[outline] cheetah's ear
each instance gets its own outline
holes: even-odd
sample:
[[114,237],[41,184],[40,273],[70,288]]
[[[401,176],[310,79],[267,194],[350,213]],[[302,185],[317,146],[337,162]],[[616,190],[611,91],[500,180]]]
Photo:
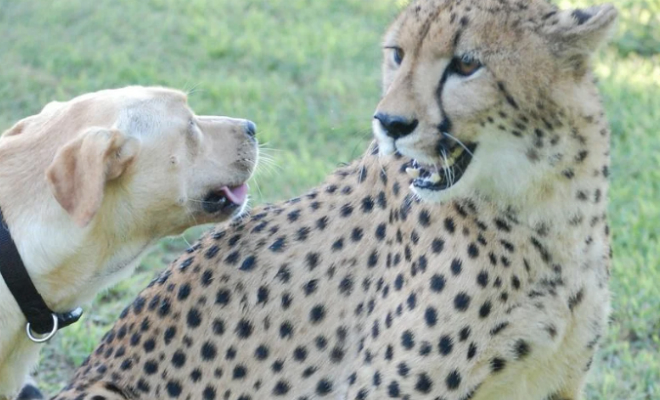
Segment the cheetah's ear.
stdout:
[[554,53],[561,59],[567,62],[569,67],[579,73],[585,72],[588,59],[599,46],[608,39],[613,29],[618,13],[614,6],[607,4],[587,8],[561,11],[547,19],[543,30]]

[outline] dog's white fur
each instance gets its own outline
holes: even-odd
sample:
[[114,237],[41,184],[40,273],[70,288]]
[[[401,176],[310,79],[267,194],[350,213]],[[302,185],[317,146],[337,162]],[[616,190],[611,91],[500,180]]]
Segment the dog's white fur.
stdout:
[[[239,186],[250,177],[257,160],[257,144],[246,132],[247,121],[222,117],[200,117],[191,112],[184,93],[164,88],[129,87],[86,94],[67,102],[51,102],[38,114],[20,121],[0,137],[0,206],[23,261],[36,287],[51,309],[60,312],[68,311],[92,299],[95,294],[131,273],[141,254],[160,237],[181,233],[188,227],[202,223],[223,221],[232,216],[225,213],[206,213],[202,207],[204,196],[225,186]],[[40,346],[29,341],[25,333],[25,319],[4,281],[0,277],[0,400],[15,395],[37,358]]]

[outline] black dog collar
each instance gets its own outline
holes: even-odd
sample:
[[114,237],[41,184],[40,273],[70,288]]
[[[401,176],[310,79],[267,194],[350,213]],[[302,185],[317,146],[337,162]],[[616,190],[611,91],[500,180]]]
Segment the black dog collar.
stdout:
[[47,341],[53,337],[57,331],[78,321],[82,315],[82,309],[78,308],[72,311],[64,313],[54,313],[47,305],[35,287],[24,265],[0,210],[0,274],[5,282],[27,320],[26,331],[29,338],[33,341],[39,343]]

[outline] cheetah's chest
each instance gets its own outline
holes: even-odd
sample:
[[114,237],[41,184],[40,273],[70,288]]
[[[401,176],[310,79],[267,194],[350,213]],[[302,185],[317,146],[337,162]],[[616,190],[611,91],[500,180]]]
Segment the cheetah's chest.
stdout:
[[561,261],[550,244],[526,235],[515,235],[509,225],[501,220],[493,221],[494,229],[488,229],[485,223],[475,220],[459,226],[451,216],[435,234],[426,233],[419,238],[420,229],[398,230],[391,241],[381,269],[370,277],[372,285],[365,296],[364,321],[359,328],[358,341],[347,398],[380,398],[384,397],[461,399],[473,397],[478,399],[503,398],[545,398],[573,375],[580,377],[589,364],[608,312],[608,297],[601,254],[588,270],[583,260]]

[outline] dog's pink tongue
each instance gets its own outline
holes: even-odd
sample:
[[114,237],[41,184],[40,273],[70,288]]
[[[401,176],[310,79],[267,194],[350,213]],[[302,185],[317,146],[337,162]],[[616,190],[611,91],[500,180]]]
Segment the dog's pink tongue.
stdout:
[[234,187],[222,187],[222,191],[225,195],[232,203],[240,205],[244,203],[246,200],[248,192],[248,184],[244,184]]

